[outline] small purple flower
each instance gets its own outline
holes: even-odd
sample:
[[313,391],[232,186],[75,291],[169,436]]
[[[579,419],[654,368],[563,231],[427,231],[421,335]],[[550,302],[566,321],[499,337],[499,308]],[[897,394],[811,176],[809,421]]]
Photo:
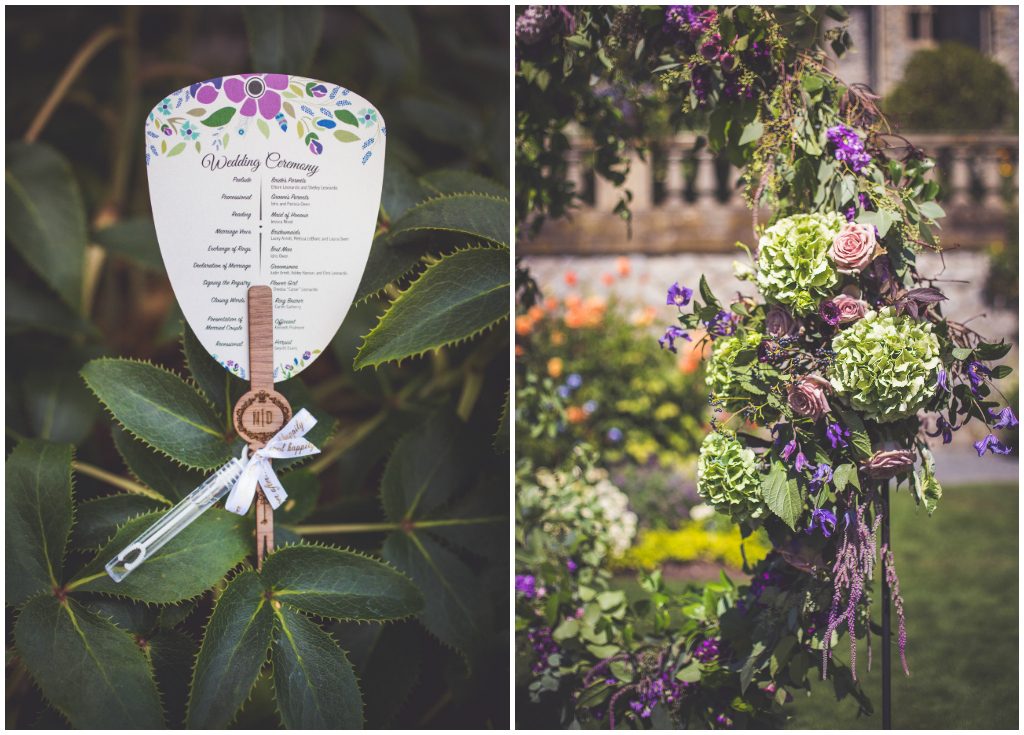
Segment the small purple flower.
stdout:
[[870,155],[865,152],[864,143],[857,134],[850,128],[841,124],[827,130],[828,141],[835,147],[834,154],[836,160],[846,162],[855,173],[860,173],[872,160]]
[[562,399],[566,399],[570,397],[571,393],[571,389],[566,385],[560,385],[557,389],[557,393]]
[[720,309],[713,319],[704,322],[708,333],[712,338],[717,337],[729,336],[735,333],[738,320],[738,316]]
[[938,388],[949,393],[950,390],[948,382],[948,374],[944,367],[940,366],[937,373],[937,384]]
[[580,388],[583,381],[581,376],[577,373],[571,373],[567,378],[566,383],[570,388],[574,390]]
[[693,652],[693,657],[702,663],[710,663],[716,660],[719,655],[719,648],[717,639],[704,639],[696,646]]
[[681,338],[688,341],[692,341],[691,337],[683,330],[679,327],[674,325],[667,328],[665,333],[658,341],[662,349],[666,348],[671,352],[676,353],[675,340]]
[[986,376],[991,376],[991,370],[978,361],[972,361],[966,364],[967,374],[972,386],[972,392],[976,393],[978,388],[982,385]]
[[812,533],[815,528],[820,528],[822,534],[825,538],[829,538],[835,530],[837,521],[836,516],[829,510],[822,508],[818,508],[813,510],[810,524],[807,529],[807,533]]
[[951,426],[944,416],[939,415],[937,421],[936,429],[934,433],[926,430],[926,434],[931,437],[937,437],[941,435],[943,439],[943,444],[949,444],[952,440],[952,433],[957,430],[958,427]]
[[303,358],[304,360],[308,360],[311,358],[311,354],[308,350],[303,353]]
[[536,583],[534,575],[515,575],[515,591],[522,594],[528,599],[533,599],[536,595]]
[[816,468],[809,484],[810,493],[816,494],[823,486],[832,481],[833,472],[831,466],[826,463],[822,462]]
[[310,140],[309,149],[313,154],[317,155],[321,154],[323,150],[323,146],[318,139]]
[[591,414],[595,412],[598,409],[599,405],[597,401],[592,399],[587,401],[583,404],[583,408],[586,413]]
[[983,457],[987,450],[991,450],[992,453],[1006,455],[1012,453],[1012,449],[1008,447],[998,440],[993,434],[989,434],[985,438],[973,444],[978,453],[979,457]]
[[666,305],[673,305],[680,308],[689,304],[693,294],[693,290],[681,285],[676,281],[668,290],[667,294]]
[[309,90],[310,95],[315,98],[321,98],[327,95],[327,88],[322,84],[317,84]]
[[837,422],[829,424],[826,429],[826,437],[829,439],[832,449],[843,448],[848,447],[848,440],[851,435],[851,431]]
[[841,316],[839,307],[831,300],[826,300],[819,303],[819,315],[825,322],[831,326],[838,326]]
[[578,564],[572,559],[568,559],[566,562],[566,567],[569,573],[571,574],[576,572],[578,568]]
[[999,420],[992,426],[997,429],[1018,427],[1018,421],[1011,408],[1008,406],[1002,409],[998,414],[991,409],[988,410],[990,416]]
[[797,472],[801,472],[805,469],[813,469],[813,465],[809,462],[802,451],[797,453],[794,467]]
[[623,433],[618,427],[613,427],[608,430],[607,435],[608,440],[614,443],[620,442],[623,438]]
[[[791,439],[785,446],[779,456],[785,461],[788,461],[793,454],[798,449],[798,445],[795,439]],[[802,452],[797,457],[803,457]]]

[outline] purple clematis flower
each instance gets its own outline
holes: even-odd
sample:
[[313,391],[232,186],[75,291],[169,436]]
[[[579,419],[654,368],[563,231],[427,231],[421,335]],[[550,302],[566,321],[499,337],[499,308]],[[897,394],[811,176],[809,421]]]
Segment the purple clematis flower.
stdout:
[[985,438],[973,444],[978,453],[979,457],[983,457],[987,450],[991,450],[993,454],[1009,455],[1013,450],[998,440],[993,434],[989,434]]
[[681,287],[677,281],[668,290],[666,304],[676,306],[680,308],[689,304],[693,294],[693,290],[683,286]]
[[831,511],[821,508],[813,510],[810,524],[807,529],[807,533],[812,533],[815,528],[820,528],[823,536],[828,539],[835,530],[837,521],[836,517]]
[[812,494],[817,493],[823,486],[832,481],[833,473],[831,466],[823,462],[816,468],[809,484],[809,489]]
[[844,448],[849,445],[847,440],[851,435],[850,430],[837,423],[828,424],[826,431],[826,435],[830,442],[832,449]]
[[681,338],[688,341],[692,341],[691,337],[683,330],[679,327],[674,325],[667,328],[664,335],[658,341],[662,349],[666,348],[671,352],[676,353],[675,340]]
[[993,428],[1012,428],[1018,426],[1018,421],[1011,408],[1008,406],[1002,409],[998,414],[991,409],[988,410],[990,416],[999,420],[993,426]]
[[943,444],[949,444],[952,440],[952,433],[957,430],[958,427],[952,427],[944,417],[940,415],[937,419],[935,432],[924,432],[931,437],[937,437],[941,435],[943,439]]
[[819,303],[819,315],[829,326],[838,326],[841,316],[839,308],[833,300],[826,300]]
[[991,376],[991,370],[978,361],[972,361],[966,364],[967,374],[972,386],[972,392],[976,393],[978,388],[982,385],[986,376]]
[[727,311],[720,310],[711,320],[704,322],[708,333],[712,338],[717,337],[728,336],[735,333],[738,316]]
[[568,559],[566,562],[566,567],[569,573],[575,573],[578,568],[578,564],[572,559]]
[[[794,452],[798,450],[798,445],[795,439],[791,439],[785,446],[779,456],[785,461],[788,461]],[[802,452],[797,457],[803,457]]]
[[797,472],[801,472],[805,469],[813,469],[813,465],[809,462],[803,452],[798,452],[796,458],[794,467]]

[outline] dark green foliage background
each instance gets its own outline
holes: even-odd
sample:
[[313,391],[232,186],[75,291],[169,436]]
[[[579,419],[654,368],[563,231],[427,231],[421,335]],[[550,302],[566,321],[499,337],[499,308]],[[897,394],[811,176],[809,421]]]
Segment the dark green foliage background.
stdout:
[[[507,728],[508,551],[507,547],[509,179],[508,9],[503,7],[233,7],[16,8],[6,12],[7,80],[6,416],[7,490],[7,728],[110,726],[210,725],[250,728],[319,726]],[[276,513],[278,545],[305,543],[307,550],[283,549],[258,576],[241,557],[253,553],[252,521],[213,510],[187,531],[198,545],[222,544],[192,573],[168,554],[144,565],[119,586],[94,572],[153,517],[128,520],[170,506],[200,482],[210,468],[241,447],[228,420],[231,405],[245,387],[213,362],[184,328],[161,262],[150,215],[142,137],[145,114],[169,92],[201,79],[253,70],[301,74],[345,85],[373,102],[388,122],[387,161],[379,229],[359,297],[333,343],[302,376],[278,385],[295,406],[315,412],[322,455],[298,468],[277,462],[293,503]],[[134,679],[133,712],[121,712],[103,688],[76,691],[68,682],[78,651],[67,647],[68,661],[40,655],[38,643],[74,639],[72,617],[99,645],[110,677]],[[213,432],[168,432],[141,412],[135,393],[178,406]],[[239,681],[222,681],[216,674],[217,653],[249,618],[259,623],[242,643],[265,651],[230,663]],[[96,37],[99,44],[41,127],[36,117],[72,59]],[[212,714],[197,697],[221,694],[214,686],[191,688],[197,670],[234,690]],[[366,603],[336,593],[355,577]],[[308,687],[297,651],[323,684]],[[41,559],[52,550],[56,592]],[[23,521],[37,513],[45,520],[45,531]],[[406,576],[383,569],[382,557]],[[223,620],[210,622],[216,603]]]

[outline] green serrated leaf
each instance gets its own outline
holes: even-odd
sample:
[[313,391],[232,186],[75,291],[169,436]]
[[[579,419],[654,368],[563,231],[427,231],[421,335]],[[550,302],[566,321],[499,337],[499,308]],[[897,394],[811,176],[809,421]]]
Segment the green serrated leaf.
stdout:
[[281,481],[289,496],[275,512],[275,523],[288,524],[296,524],[307,518],[315,510],[321,488],[319,478],[308,471],[298,470],[280,476]]
[[843,491],[847,485],[852,485],[859,490],[860,488],[859,479],[856,467],[853,463],[845,463],[838,466],[833,473],[833,480],[836,493]]
[[35,368],[26,376],[24,384],[24,407],[29,424],[35,436],[52,441],[77,444],[88,436],[98,415],[98,407],[73,368],[61,366]]
[[383,556],[401,570],[410,576],[424,595],[425,605],[418,618],[426,629],[444,644],[455,649],[463,656],[468,668],[472,669],[484,646],[490,630],[491,611],[484,595],[480,594],[480,582],[472,572],[456,555],[429,539],[418,534],[397,532],[389,535],[383,547]]
[[422,595],[406,576],[378,560],[349,551],[331,547],[304,545],[278,549],[266,557],[261,575],[265,585],[272,590],[275,599],[307,612],[324,617],[343,620],[385,620],[401,618],[416,613],[423,605]]
[[92,499],[81,503],[77,506],[75,522],[72,537],[73,548],[85,550],[96,550],[108,542],[116,533],[118,527],[134,517],[166,508],[166,505],[145,496],[124,493]]
[[363,724],[362,698],[353,668],[347,657],[331,637],[317,625],[286,604],[275,610],[276,628],[272,650],[275,695],[284,727],[291,729],[361,729]]
[[5,470],[5,554],[6,604],[17,607],[33,595],[59,587],[62,580],[63,564],[73,517],[71,472],[72,446],[33,439],[20,442],[7,458]]
[[387,462],[381,481],[381,500],[386,516],[395,522],[423,517],[448,500],[462,487],[470,476],[472,465],[462,453],[468,440],[465,427],[456,417],[446,412],[440,412],[429,418],[419,429],[405,433]]
[[196,661],[190,692],[186,722],[189,729],[222,729],[229,724],[248,697],[267,657],[273,636],[274,614],[258,574],[250,570],[237,575],[228,583],[211,614]]
[[376,326],[366,338],[356,358],[356,367],[377,366],[388,361],[397,361],[470,338],[509,316],[509,251],[504,248],[475,248],[455,252],[430,265],[419,278],[398,296]]
[[769,509],[792,529],[796,531],[796,523],[803,510],[803,499],[796,479],[788,477],[788,470],[782,462],[774,462],[767,476],[762,480],[762,494]]
[[5,322],[8,335],[12,335],[36,331],[60,336],[81,338],[80,336],[96,337],[98,333],[95,325],[75,312],[71,307],[56,298],[52,292],[21,279],[5,278]]
[[26,262],[76,311],[80,309],[82,274],[87,233],[83,202],[71,167],[62,155],[48,145],[11,142],[6,149],[5,229],[7,238]]
[[76,594],[76,599],[84,602],[87,609],[103,618],[108,619],[120,628],[136,635],[145,636],[155,628],[159,610],[155,607],[131,600],[97,596],[83,601]]
[[231,433],[233,425],[232,414],[236,403],[249,387],[247,383],[234,375],[211,357],[187,322],[183,330],[182,344],[188,370],[209,403],[213,405],[221,420],[224,433]]
[[506,389],[505,398],[503,402],[497,430],[494,436],[494,440],[493,445],[499,453],[504,454],[508,452],[510,444],[509,440],[510,428],[509,414],[510,412],[510,391]]
[[232,458],[231,452],[216,417],[210,407],[194,389],[173,373],[148,363],[122,359],[102,358],[87,363],[80,372],[87,384],[124,428],[151,446],[185,465],[203,469],[217,469]]
[[205,126],[213,128],[219,128],[229,123],[236,113],[236,108],[228,106],[220,109],[213,113],[208,117],[200,121]]
[[172,461],[165,456],[150,449],[121,428],[114,426],[112,432],[114,444],[129,471],[135,478],[153,491],[156,499],[162,498],[168,501],[182,499],[205,480],[207,473],[189,469]]
[[114,594],[146,602],[160,604],[175,603],[195,597],[211,588],[245,558],[251,546],[251,534],[243,517],[214,507],[205,512],[119,583],[113,582],[103,567],[138,536],[162,516],[163,512],[152,513],[135,518],[120,527],[115,535],[68,586],[76,589]]
[[190,679],[196,652],[196,642],[186,633],[173,630],[161,630],[147,638],[148,653],[162,697],[169,727],[173,729],[184,728]]
[[138,217],[122,221],[98,231],[94,236],[95,241],[111,253],[125,257],[146,268],[158,272],[164,272],[164,267],[153,221],[147,217]]
[[364,301],[367,297],[379,292],[390,283],[410,274],[420,262],[426,250],[423,244],[417,241],[397,246],[387,235],[375,238],[355,297],[355,301]]
[[446,231],[483,239],[500,245],[509,246],[510,235],[509,204],[507,199],[486,194],[464,193],[438,196],[422,202],[411,208],[392,224],[390,237],[399,242],[404,236],[424,230]]
[[31,600],[18,617],[14,632],[17,649],[27,668],[49,702],[77,728],[103,730],[122,729],[128,724],[137,729],[164,729],[160,700],[149,663],[133,636],[88,610],[71,598],[60,603],[54,596],[44,595]]
[[423,181],[415,177],[405,164],[395,158],[395,154],[387,150],[381,201],[381,208],[389,221],[393,221],[399,218],[408,210],[431,196],[431,189],[426,186]]
[[445,169],[433,171],[424,175],[421,180],[425,186],[432,190],[436,194],[449,194],[472,193],[486,194],[507,199],[509,195],[508,187],[500,183],[472,172]]

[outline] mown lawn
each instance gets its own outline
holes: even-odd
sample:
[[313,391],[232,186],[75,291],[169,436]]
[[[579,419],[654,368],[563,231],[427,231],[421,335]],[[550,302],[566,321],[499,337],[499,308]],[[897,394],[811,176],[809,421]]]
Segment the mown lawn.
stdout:
[[[893,648],[893,727],[897,729],[1014,729],[1018,728],[1018,489],[1015,485],[948,487],[936,513],[930,518],[917,510],[905,491],[893,497],[893,548],[907,612],[909,679],[903,675]],[[849,698],[837,704],[830,685],[819,684],[808,697],[801,692],[789,707],[793,716],[789,729],[880,729],[880,652],[876,643],[873,672],[866,672],[863,645],[857,664],[875,708],[874,716],[857,718],[857,705]]]

